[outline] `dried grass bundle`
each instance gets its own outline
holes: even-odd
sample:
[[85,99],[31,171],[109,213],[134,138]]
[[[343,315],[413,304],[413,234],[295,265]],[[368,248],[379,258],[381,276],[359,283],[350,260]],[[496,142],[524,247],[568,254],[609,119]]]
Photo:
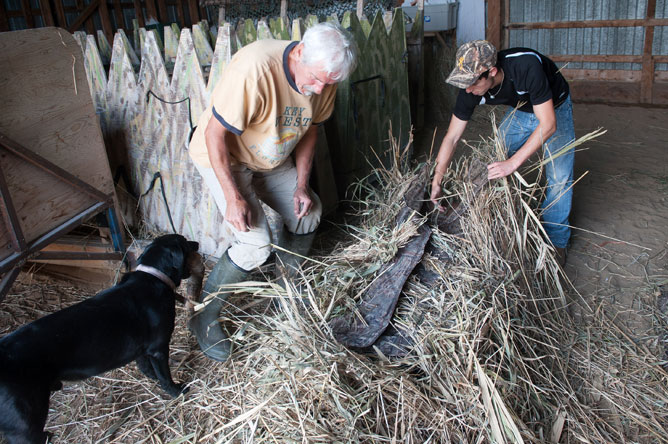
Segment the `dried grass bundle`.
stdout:
[[417,214],[396,228],[393,223],[401,207],[400,197],[420,171],[402,169],[397,147],[395,168],[379,171],[358,187],[356,222],[341,226],[336,247],[305,265],[300,281],[283,288],[264,278],[236,286],[222,319],[234,342],[231,360],[220,365],[204,358],[186,328],[185,310],[180,310],[172,343],[172,368],[176,381],[191,381],[188,395],[172,401],[132,366],[71,385],[53,395],[48,429],[56,434],[55,442],[210,443],[344,443],[625,442],[667,442],[667,383],[657,355],[636,345],[600,311],[589,313],[593,323],[585,329],[568,315],[570,293],[535,213],[539,192],[537,185],[525,186],[513,178],[497,181],[476,192],[465,179],[475,157],[485,162],[500,155],[498,143],[493,139],[472,146],[473,158],[464,159],[449,172],[448,199],[460,201],[466,210],[461,217],[461,233],[448,234],[433,227],[429,250],[420,263],[421,272],[411,276],[405,286],[391,326],[408,337],[413,346],[403,358],[389,358],[377,349],[371,353],[352,352],[335,341],[328,323],[333,317],[352,312],[385,263],[431,218]]

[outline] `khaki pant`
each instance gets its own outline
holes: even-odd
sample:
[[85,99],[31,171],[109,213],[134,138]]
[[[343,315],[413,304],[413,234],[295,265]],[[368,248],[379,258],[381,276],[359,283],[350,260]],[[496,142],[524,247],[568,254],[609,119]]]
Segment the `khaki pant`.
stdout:
[[[307,234],[316,230],[320,222],[322,207],[319,197],[309,189],[314,204],[307,215],[298,220],[295,214],[293,198],[297,183],[297,172],[294,163],[290,157],[284,164],[269,172],[254,172],[241,165],[230,167],[239,190],[250,206],[252,215],[252,228],[247,232],[239,231],[226,221],[227,226],[234,235],[234,239],[228,251],[229,256],[236,265],[248,271],[263,264],[271,253],[270,243],[272,242],[271,230],[260,200],[280,214],[288,231],[295,234]],[[210,190],[221,213],[225,216],[226,204],[222,188],[212,168],[205,168],[194,163]]]

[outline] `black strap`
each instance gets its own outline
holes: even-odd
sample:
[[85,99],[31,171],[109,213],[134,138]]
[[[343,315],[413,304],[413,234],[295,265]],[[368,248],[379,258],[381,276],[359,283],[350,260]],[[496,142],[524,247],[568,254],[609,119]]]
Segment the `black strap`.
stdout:
[[160,186],[163,199],[166,209],[170,224],[174,233],[177,233],[172,218],[170,209],[168,204],[164,187],[163,179],[160,172],[155,172],[151,182],[148,189],[140,196],[140,200],[148,194],[154,188],[155,184],[158,179],[160,180]]

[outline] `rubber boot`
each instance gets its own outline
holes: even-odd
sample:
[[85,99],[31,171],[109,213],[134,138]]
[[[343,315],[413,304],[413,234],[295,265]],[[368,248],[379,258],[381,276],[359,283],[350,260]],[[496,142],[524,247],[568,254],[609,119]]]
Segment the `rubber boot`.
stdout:
[[304,260],[304,257],[308,255],[315,236],[315,232],[300,235],[291,233],[284,229],[281,233],[278,246],[288,251],[277,250],[276,255],[276,277],[279,278],[279,284],[283,286],[283,278],[293,280],[298,277],[300,266]]
[[227,335],[223,331],[218,321],[222,305],[227,297],[226,293],[217,294],[220,286],[245,281],[248,273],[233,262],[226,251],[216,264],[207,279],[200,297],[199,302],[203,302],[209,294],[216,294],[214,298],[210,299],[205,307],[191,318],[189,325],[196,337],[200,348],[205,355],[211,359],[222,362],[228,359],[230,352],[230,342]]

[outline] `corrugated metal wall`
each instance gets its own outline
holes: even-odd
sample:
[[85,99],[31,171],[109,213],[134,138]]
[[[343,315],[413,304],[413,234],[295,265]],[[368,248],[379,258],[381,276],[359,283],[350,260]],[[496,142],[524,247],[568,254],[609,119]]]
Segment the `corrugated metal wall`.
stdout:
[[[644,29],[640,27],[604,27],[606,28],[552,29],[521,30],[511,29],[509,33],[509,47],[529,47],[548,55],[576,54],[597,55],[643,55]],[[510,0],[510,23],[529,22],[634,19],[644,19],[646,14],[647,0]],[[608,69],[641,70],[641,65],[637,63],[613,63],[569,62],[568,69]],[[653,55],[668,55],[668,27],[662,26],[654,28]],[[656,18],[668,18],[668,0],[656,0]],[[656,64],[656,70],[668,70],[668,63]]]

